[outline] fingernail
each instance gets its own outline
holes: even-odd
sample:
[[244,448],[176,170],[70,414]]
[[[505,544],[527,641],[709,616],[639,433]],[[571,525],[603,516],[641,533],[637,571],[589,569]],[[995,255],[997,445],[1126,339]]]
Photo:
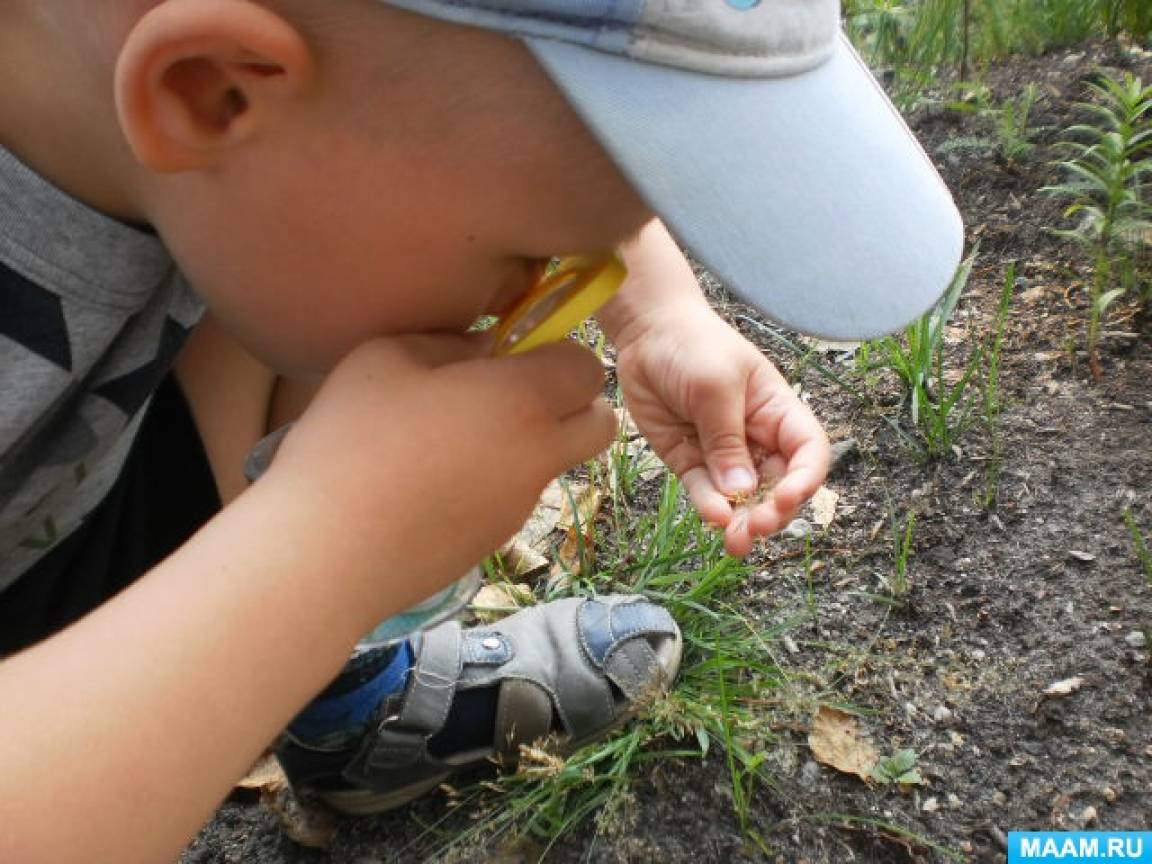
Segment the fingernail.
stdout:
[[751,492],[755,485],[755,478],[750,470],[745,467],[736,467],[730,469],[725,473],[724,478],[726,489],[729,493],[738,492]]

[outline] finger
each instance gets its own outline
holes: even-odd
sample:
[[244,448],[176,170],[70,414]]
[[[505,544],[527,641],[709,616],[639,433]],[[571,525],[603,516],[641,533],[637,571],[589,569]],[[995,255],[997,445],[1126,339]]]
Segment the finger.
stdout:
[[562,419],[557,428],[556,445],[554,449],[555,460],[551,468],[551,474],[557,474],[573,466],[593,458],[608,447],[615,438],[617,430],[617,417],[612,407],[604,399],[596,399],[591,405]]
[[695,419],[705,461],[715,487],[721,494],[732,495],[750,494],[757,485],[756,471],[745,439],[745,400],[743,390],[729,382],[716,381],[703,389],[698,404]]
[[727,526],[733,518],[733,511],[730,501],[717,490],[706,467],[702,464],[681,473],[681,480],[690,499],[705,523],[722,527]]
[[725,532],[725,551],[730,555],[737,557],[744,557],[750,553],[754,546],[755,539],[749,531],[748,522],[748,510],[739,510],[734,515]]
[[825,479],[827,468],[827,439],[821,436],[805,443],[793,456],[787,464],[786,472],[762,503],[757,506],[749,513],[748,526],[750,533],[756,536],[767,536],[782,530],[795,516],[804,503],[810,499]]
[[529,388],[556,417],[563,418],[586,410],[601,393],[604,385],[605,373],[603,365],[593,352],[570,341],[543,346],[521,354],[500,358],[494,362],[501,364],[506,374],[514,376],[522,386]]

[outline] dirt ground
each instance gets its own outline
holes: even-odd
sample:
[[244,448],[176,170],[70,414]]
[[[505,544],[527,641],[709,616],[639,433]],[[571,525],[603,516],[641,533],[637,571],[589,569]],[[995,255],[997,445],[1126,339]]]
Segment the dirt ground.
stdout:
[[[950,332],[950,351],[960,360],[990,328],[1007,264],[1018,262],[1017,281],[1002,359],[1003,459],[995,505],[985,508],[988,472],[997,464],[990,437],[976,424],[949,459],[927,462],[911,453],[887,421],[906,422],[906,411],[877,384],[880,405],[867,405],[820,376],[738,317],[749,311],[727,302],[725,312],[797,378],[835,440],[854,438],[858,447],[827,484],[840,495],[835,521],[813,536],[813,579],[801,571],[802,540],[774,539],[758,555],[747,598],[768,626],[808,613],[782,645],[779,662],[792,683],[776,711],[778,739],[767,763],[776,785],[755,793],[751,823],[775,851],[768,857],[743,841],[733,813],[731,786],[722,756],[666,764],[636,781],[635,826],[628,836],[607,842],[586,829],[554,846],[547,860],[558,862],[853,862],[1004,861],[1006,831],[1028,829],[1148,829],[1152,823],[1152,665],[1142,634],[1152,626],[1152,596],[1121,515],[1129,507],[1147,535],[1152,524],[1152,327],[1132,303],[1114,306],[1104,326],[1102,381],[1093,384],[1082,354],[1087,266],[1081,254],[1046,230],[1062,224],[1062,204],[1037,190],[1059,179],[1051,146],[1059,131],[1082,118],[1072,106],[1097,68],[1128,69],[1152,81],[1152,56],[1101,44],[998,64],[985,77],[997,101],[1014,97],[1034,82],[1042,93],[1032,115],[1036,150],[1016,163],[998,157],[990,119],[928,107],[916,110],[912,121],[955,195],[981,255]],[[306,850],[284,837],[274,816],[252,801],[230,800],[186,852],[181,864],[367,864],[426,860],[427,848],[409,846],[424,825],[443,816],[444,803],[434,798],[395,814],[341,822],[328,850]],[[816,763],[806,743],[815,701],[852,706],[867,737],[883,755],[911,748],[924,783],[907,789],[867,783]],[[901,523],[914,511],[907,603],[880,603],[894,569],[893,511]],[[528,846],[519,852],[477,853],[474,860],[509,863],[536,859]],[[831,368],[851,369],[846,354],[829,349],[814,358]],[[1067,694],[1045,695],[1058,681]]]

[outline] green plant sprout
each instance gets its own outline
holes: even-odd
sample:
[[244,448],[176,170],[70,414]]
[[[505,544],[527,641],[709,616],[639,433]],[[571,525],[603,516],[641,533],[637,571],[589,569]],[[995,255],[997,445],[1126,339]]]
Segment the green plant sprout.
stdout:
[[1033,83],[1029,83],[1016,99],[1005,100],[995,111],[998,151],[1002,159],[1009,163],[1015,163],[1030,155],[1034,148],[1032,140],[1037,130],[1030,126],[1031,113],[1040,95],[1039,88]]
[[879,368],[891,370],[903,383],[910,409],[912,423],[921,434],[927,456],[938,457],[948,454],[956,440],[968,425],[976,394],[968,388],[982,364],[982,350],[977,347],[959,377],[951,385],[947,379],[944,366],[944,338],[945,328],[969,279],[976,254],[975,250],[960,266],[943,298],[935,308],[907,327],[901,337],[889,336],[872,342],[863,359],[861,371],[866,372]]
[[890,757],[880,760],[875,766],[872,773],[873,779],[884,785],[895,784],[904,787],[916,785],[921,785],[925,782],[917,767],[917,755],[915,751],[910,749],[903,749],[896,752]]
[[1137,558],[1141,565],[1148,585],[1152,589],[1152,555],[1133,514],[1131,508],[1126,508],[1123,515],[1124,520],[1129,532]]
[[1139,78],[1127,73],[1121,82],[1108,77],[1089,85],[1099,101],[1079,104],[1097,118],[1099,125],[1077,124],[1064,131],[1067,137],[1056,145],[1072,154],[1069,159],[1057,163],[1069,176],[1068,182],[1044,188],[1050,194],[1073,199],[1064,215],[1080,217],[1078,227],[1055,232],[1087,248],[1093,260],[1088,327],[1086,345],[1091,373],[1097,381],[1102,375],[1098,349],[1101,317],[1136,277],[1132,254],[1133,238],[1141,238],[1152,229],[1152,210],[1143,196],[1144,178],[1152,169],[1152,86],[1146,87]]
[[1010,308],[1015,288],[1017,268],[1014,262],[1008,267],[1000,294],[992,334],[985,341],[982,350],[984,369],[982,381],[983,407],[982,421],[991,449],[986,467],[983,505],[985,509],[993,509],[998,499],[1004,444],[1001,418],[1004,406],[1001,391],[1001,359]]
[[911,555],[916,517],[914,512],[909,512],[901,533],[898,522],[894,519],[892,525],[894,549],[894,565],[892,574],[889,581],[889,586],[892,596],[897,599],[904,598],[909,594],[911,586],[909,571],[909,563]]

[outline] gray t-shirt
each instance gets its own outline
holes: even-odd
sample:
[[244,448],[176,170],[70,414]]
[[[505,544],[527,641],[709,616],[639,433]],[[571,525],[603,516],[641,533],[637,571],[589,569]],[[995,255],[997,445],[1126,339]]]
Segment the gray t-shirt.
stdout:
[[12,583],[61,539],[71,534],[106,494],[118,476],[149,400],[203,310],[157,236],[99,213],[52,186],[0,146],[0,590]]

